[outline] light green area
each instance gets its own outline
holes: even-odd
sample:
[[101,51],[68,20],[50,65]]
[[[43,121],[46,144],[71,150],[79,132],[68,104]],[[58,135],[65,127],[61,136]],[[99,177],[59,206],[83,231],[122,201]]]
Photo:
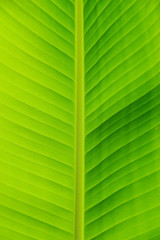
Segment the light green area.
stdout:
[[74,239],[75,205],[74,207],[75,189],[74,181],[75,167],[75,69],[75,4],[68,0],[63,1],[47,0],[27,0],[23,1],[19,0],[0,0],[0,235],[0,239],[25,240],[35,239],[44,240],[70,240]]
[[0,240],[160,240],[160,235],[160,0],[4,0],[0,0]]

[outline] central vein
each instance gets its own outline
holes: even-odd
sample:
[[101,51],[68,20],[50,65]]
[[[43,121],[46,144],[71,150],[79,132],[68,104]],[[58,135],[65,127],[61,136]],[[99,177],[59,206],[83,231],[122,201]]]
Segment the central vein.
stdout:
[[76,62],[75,60],[76,66],[76,120],[76,189],[75,212],[75,240],[84,240],[84,138],[85,140],[84,131],[84,55],[83,24],[83,0],[76,0],[76,55]]

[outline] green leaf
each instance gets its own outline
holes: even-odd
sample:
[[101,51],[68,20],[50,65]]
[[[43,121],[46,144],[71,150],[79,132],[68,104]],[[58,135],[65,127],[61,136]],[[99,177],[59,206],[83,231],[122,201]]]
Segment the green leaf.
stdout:
[[127,240],[158,240],[160,236],[160,85],[160,0],[154,0],[23,0],[0,0],[0,239],[5,240]]

